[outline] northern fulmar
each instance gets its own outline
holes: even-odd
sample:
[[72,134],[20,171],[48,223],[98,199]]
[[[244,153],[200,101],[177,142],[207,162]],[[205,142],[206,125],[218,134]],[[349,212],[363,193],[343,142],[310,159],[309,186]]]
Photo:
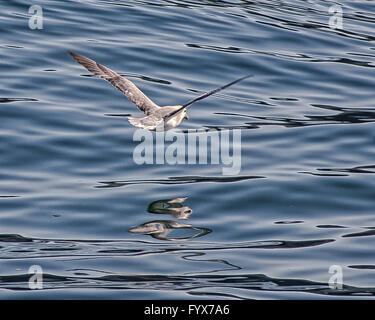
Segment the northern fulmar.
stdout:
[[140,118],[128,117],[128,121],[134,126],[149,130],[151,131],[160,130],[166,131],[179,125],[183,119],[189,119],[187,113],[187,107],[194,103],[222,90],[234,84],[251,76],[249,75],[242,77],[223,86],[205,93],[182,105],[168,106],[161,107],[156,104],[150,99],[129,80],[110,69],[82,55],[71,52],[68,53],[80,64],[93,74],[109,82],[120,91],[142,111],[146,114],[146,117]]

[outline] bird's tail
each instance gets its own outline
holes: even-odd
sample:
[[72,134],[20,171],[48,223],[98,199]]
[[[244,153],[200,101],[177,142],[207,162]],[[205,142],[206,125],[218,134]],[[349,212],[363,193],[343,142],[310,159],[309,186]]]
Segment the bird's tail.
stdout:
[[157,128],[163,121],[162,119],[154,119],[149,116],[145,116],[147,117],[140,118],[128,117],[128,120],[133,126],[138,127],[152,131],[155,131]]
[[128,121],[134,126],[136,127],[145,128],[145,125],[142,123],[144,118],[140,118],[128,117]]

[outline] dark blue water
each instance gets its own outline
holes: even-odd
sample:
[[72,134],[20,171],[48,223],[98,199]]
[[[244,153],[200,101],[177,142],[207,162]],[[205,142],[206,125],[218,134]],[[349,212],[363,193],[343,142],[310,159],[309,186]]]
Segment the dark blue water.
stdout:
[[[371,1],[341,1],[343,29],[329,27],[331,1],[207,1],[108,1],[96,0],[74,1],[32,1],[43,8],[43,29],[29,29],[29,0],[2,0],[0,21],[0,298],[202,299],[300,299],[369,298],[375,295],[375,69],[375,3]],[[94,77],[67,54],[73,51],[90,57],[126,76],[160,105],[182,104],[200,94],[247,74],[254,76],[192,106],[189,112],[190,120],[182,123],[178,129],[241,129],[242,166],[239,175],[223,176],[219,165],[138,165],[133,162],[134,128],[127,122],[125,115],[138,117],[142,114],[120,93],[102,80]],[[43,290],[30,290],[28,269],[34,264],[43,268]],[[342,270],[343,287],[330,287],[330,268],[334,264]]]

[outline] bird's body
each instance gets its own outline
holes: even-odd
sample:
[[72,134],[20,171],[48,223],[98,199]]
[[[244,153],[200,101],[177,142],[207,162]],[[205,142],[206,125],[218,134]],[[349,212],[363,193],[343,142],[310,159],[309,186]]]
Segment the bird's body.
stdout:
[[186,114],[186,109],[179,112],[171,117],[167,117],[172,113],[182,108],[181,104],[176,106],[166,106],[160,107],[153,113],[143,118],[128,117],[128,121],[134,126],[141,127],[153,131],[157,130],[166,131],[171,129],[179,125],[184,119],[188,119],[187,112]]
[[166,131],[177,126],[185,119],[189,119],[186,110],[188,106],[195,102],[205,98],[227,87],[250,76],[243,77],[221,87],[206,93],[182,105],[168,106],[160,107],[151,100],[129,80],[121,76],[114,71],[88,58],[70,51],[70,55],[79,63],[87,69],[87,70],[109,82],[120,91],[142,111],[147,115],[141,118],[128,117],[129,122],[134,126],[146,129],[151,131],[160,130]]

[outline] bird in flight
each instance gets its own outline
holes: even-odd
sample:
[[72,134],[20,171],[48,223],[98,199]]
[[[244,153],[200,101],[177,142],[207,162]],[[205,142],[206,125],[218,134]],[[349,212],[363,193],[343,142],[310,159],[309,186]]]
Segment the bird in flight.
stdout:
[[71,52],[68,53],[80,64],[93,74],[109,82],[120,91],[142,111],[147,115],[141,118],[128,117],[128,121],[134,126],[153,131],[157,130],[166,131],[177,126],[185,119],[189,119],[187,113],[187,107],[194,103],[222,90],[240,81],[250,77],[250,75],[242,77],[223,86],[205,93],[182,105],[168,106],[160,107],[151,100],[129,80],[110,69],[82,55]]

